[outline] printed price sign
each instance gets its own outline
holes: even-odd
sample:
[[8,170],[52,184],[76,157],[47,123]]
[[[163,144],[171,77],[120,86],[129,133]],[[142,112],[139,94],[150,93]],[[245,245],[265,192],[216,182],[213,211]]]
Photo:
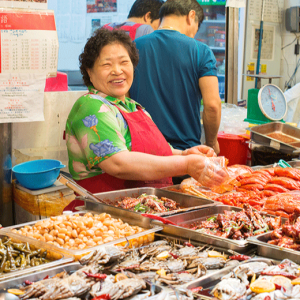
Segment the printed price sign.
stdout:
[[49,76],[56,76],[58,56],[58,41],[54,15],[54,11],[35,11],[11,9],[0,9],[0,74],[25,73],[43,73]]

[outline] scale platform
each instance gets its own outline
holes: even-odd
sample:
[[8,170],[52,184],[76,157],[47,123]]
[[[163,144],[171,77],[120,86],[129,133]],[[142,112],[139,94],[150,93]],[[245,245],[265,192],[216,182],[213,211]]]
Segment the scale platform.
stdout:
[[52,186],[43,189],[35,190],[31,190],[22,186],[22,185],[17,182],[16,185],[17,188],[32,195],[39,195],[44,194],[61,190],[65,189],[69,189],[68,187],[61,183],[57,180],[56,180]]

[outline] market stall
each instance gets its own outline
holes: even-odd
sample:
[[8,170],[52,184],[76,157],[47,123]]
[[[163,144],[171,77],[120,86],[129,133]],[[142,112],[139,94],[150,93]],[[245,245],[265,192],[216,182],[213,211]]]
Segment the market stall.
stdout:
[[[91,35],[96,27],[122,19],[129,4],[118,1],[84,1],[73,5],[58,1],[52,11],[47,9],[47,0],[23,1],[25,6],[14,6],[11,1],[0,1],[1,33],[0,53],[1,94],[7,103],[0,103],[0,129],[4,138],[1,145],[0,204],[0,251],[0,300],[45,300],[156,299],[283,300],[300,298],[300,129],[294,124],[285,122],[288,104],[281,81],[286,75],[279,62],[287,47],[295,42],[295,57],[299,54],[299,36],[290,42],[281,31],[282,14],[286,12],[287,27],[293,38],[299,29],[292,28],[291,11],[282,1],[231,1],[197,0],[203,7],[203,23],[194,40],[216,58],[216,80],[209,93],[202,93],[202,106],[215,97],[223,103],[218,137],[220,153],[216,142],[210,144],[211,148],[197,145],[182,149],[173,147],[150,118],[147,111],[127,96],[136,75],[137,55],[130,39],[123,31],[116,35],[116,44],[107,41],[105,35]],[[80,68],[89,91],[69,92],[64,74],[58,74],[58,40],[62,49],[65,69],[68,59],[75,61],[78,73],[78,47],[86,49],[81,53]],[[117,65],[126,74],[125,79],[114,70],[107,72],[93,68],[102,54],[109,62],[111,53],[122,53],[132,64],[118,61]],[[294,74],[286,81],[289,86],[297,81],[298,60]],[[172,178],[188,175],[180,184],[172,185]],[[179,31],[166,23],[160,32]],[[196,17],[191,14],[191,21],[193,32],[196,27]],[[107,78],[114,88],[108,89],[102,84]],[[93,56],[92,67],[82,61]],[[198,129],[208,134],[207,123]],[[118,160],[106,162],[117,155],[124,155]],[[201,134],[202,145],[210,139]],[[243,107],[239,98],[247,101],[247,109]],[[95,50],[103,39],[107,43]],[[84,42],[90,35],[96,40],[89,39],[85,47]],[[82,20],[90,26],[82,26]],[[201,78],[195,78],[198,86]],[[164,120],[171,116],[165,113]],[[163,105],[155,109],[163,110]]]

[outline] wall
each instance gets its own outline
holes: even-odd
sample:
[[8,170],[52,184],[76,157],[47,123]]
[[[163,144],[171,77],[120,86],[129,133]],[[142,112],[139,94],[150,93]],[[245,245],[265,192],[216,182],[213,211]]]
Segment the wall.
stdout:
[[[284,21],[281,27],[282,39],[282,47],[291,43],[293,43],[289,46],[288,46],[282,50],[281,59],[281,74],[283,77],[280,81],[280,87],[284,88],[285,84],[289,79],[293,72],[296,66],[296,60],[300,59],[300,55],[299,54],[297,58],[295,54],[294,53],[294,46],[296,43],[295,38],[295,34],[290,32],[286,31],[285,26],[285,15],[284,17]],[[285,9],[286,9],[293,6],[300,6],[300,0],[285,0]],[[300,79],[300,70],[299,70],[296,76],[296,83],[298,83]],[[300,33],[296,34],[300,37]]]
[[[44,98],[44,107],[45,121],[41,122],[14,123],[12,129],[12,157],[13,165],[30,160],[41,159],[43,158],[60,160],[63,164],[68,165],[68,158],[65,140],[63,140],[63,134],[68,115],[73,105],[78,98],[87,91],[73,91],[71,92],[46,92]],[[65,171],[69,171],[66,168]]]
[[48,9],[54,10],[59,43],[59,47],[58,70],[79,70],[78,63],[78,57],[82,51],[87,40],[90,36],[94,28],[92,30],[92,20],[101,20],[101,26],[109,22],[113,22],[126,20],[129,11],[132,5],[135,0],[117,0],[117,12],[87,13],[87,6],[88,0],[48,0]]

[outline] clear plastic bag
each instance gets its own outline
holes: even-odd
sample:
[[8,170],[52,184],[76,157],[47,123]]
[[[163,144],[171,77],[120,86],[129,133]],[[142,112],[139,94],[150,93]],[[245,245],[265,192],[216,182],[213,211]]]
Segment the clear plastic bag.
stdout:
[[226,168],[228,162],[226,158],[224,157],[213,157],[209,158],[205,158],[205,166],[199,178],[197,178],[198,182],[202,185],[206,187],[213,188],[211,187],[219,186],[230,178],[228,172]]
[[229,134],[234,134],[238,135],[247,133],[246,132],[246,128],[250,125],[248,124],[250,123],[244,122],[244,120],[247,116],[247,109],[243,107],[241,107],[231,104],[222,104],[221,119],[219,130]]

